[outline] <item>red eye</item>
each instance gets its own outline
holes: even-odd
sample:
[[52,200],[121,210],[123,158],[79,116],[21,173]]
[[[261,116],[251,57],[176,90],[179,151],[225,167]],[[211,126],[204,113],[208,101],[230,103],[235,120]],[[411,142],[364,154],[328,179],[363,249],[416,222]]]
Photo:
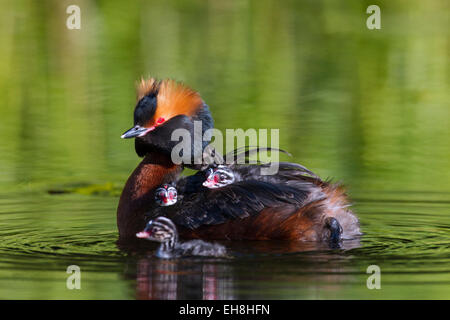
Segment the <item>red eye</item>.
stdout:
[[163,117],[162,117],[158,118],[158,119],[156,123],[159,124],[161,124],[166,121],[165,120]]

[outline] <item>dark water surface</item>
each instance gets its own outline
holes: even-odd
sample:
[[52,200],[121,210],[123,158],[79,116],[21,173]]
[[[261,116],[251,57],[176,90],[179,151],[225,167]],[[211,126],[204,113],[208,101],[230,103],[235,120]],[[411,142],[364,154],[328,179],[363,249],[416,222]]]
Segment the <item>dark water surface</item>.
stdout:
[[[266,298],[277,299],[337,299],[450,298],[450,146],[448,1],[378,1],[382,11],[382,30],[370,31],[365,26],[365,8],[371,3],[363,1],[286,1],[283,6],[276,1],[125,1],[3,1],[0,13],[0,289],[0,299],[86,299],[185,298],[204,299]],[[365,234],[361,239],[344,243],[343,249],[331,250],[322,245],[280,242],[224,242],[233,256],[228,259],[196,259],[160,260],[151,257],[151,251],[121,250],[116,246],[117,232],[115,217],[119,193],[126,179],[138,162],[132,143],[118,137],[132,125],[132,112],[135,101],[134,84],[141,74],[181,79],[199,91],[211,109],[218,128],[280,128],[280,146],[294,154],[289,160],[302,163],[323,177],[333,177],[346,185]],[[82,9],[82,30],[68,30],[65,26],[66,6],[77,3]],[[66,289],[66,267],[77,264],[81,269],[81,290]],[[366,286],[368,265],[381,267],[381,290],[369,290]]]

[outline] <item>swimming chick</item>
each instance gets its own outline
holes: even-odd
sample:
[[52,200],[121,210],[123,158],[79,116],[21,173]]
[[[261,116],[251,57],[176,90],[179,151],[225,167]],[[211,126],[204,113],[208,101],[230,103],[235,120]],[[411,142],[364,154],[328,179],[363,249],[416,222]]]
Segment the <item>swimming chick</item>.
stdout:
[[156,253],[157,257],[165,259],[175,258],[185,256],[219,257],[222,257],[226,255],[226,250],[224,246],[214,243],[210,243],[200,240],[193,240],[185,242],[178,242],[178,233],[175,224],[169,219],[161,216],[148,222],[147,225],[143,231],[136,234],[138,238],[146,239],[152,241],[160,242],[161,244]]

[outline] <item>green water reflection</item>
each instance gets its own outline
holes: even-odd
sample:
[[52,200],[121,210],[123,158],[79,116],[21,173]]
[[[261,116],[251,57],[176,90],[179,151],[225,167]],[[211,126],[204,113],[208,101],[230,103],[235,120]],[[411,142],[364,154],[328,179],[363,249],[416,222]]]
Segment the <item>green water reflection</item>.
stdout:
[[[0,224],[0,298],[120,298],[284,298],[450,298],[450,218],[450,188],[449,33],[447,1],[378,1],[382,14],[382,29],[373,31],[365,27],[367,1],[283,1],[168,1],[1,1],[0,20]],[[138,160],[131,143],[118,138],[132,123],[132,112],[135,101],[134,83],[143,75],[180,79],[199,91],[212,110],[218,128],[280,128],[280,146],[293,154],[294,158],[323,177],[334,177],[347,185],[365,234],[358,248],[331,252],[320,250],[281,255],[285,244],[227,244],[239,256],[229,261],[160,261],[118,250],[116,244],[115,212],[121,187]],[[82,290],[66,290],[67,265],[78,264],[83,271]],[[70,4],[79,4],[82,15],[82,30],[67,30],[65,8]],[[365,269],[372,263],[382,268],[382,290],[367,290]],[[80,192],[57,195],[47,194],[48,189]]]

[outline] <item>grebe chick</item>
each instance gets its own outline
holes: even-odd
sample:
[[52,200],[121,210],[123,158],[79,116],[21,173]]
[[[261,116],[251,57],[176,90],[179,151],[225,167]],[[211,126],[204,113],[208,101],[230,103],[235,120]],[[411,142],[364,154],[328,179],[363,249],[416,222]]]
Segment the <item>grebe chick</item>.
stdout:
[[175,258],[185,256],[221,257],[226,256],[226,250],[224,246],[214,243],[210,243],[200,240],[193,240],[185,242],[178,242],[178,233],[175,224],[168,218],[160,216],[155,219],[148,222],[147,225],[143,231],[136,234],[138,238],[146,239],[152,241],[160,242],[161,244],[156,253],[157,257],[165,259]]
[[207,171],[207,177],[205,181],[204,181],[202,185],[210,189],[220,188],[233,183],[236,179],[235,173],[233,171],[230,167],[223,165],[217,165],[219,166],[209,168]]
[[[263,151],[270,152],[280,152],[292,156],[289,152],[281,149],[269,147],[255,147],[247,146],[236,149],[225,156],[228,160],[230,156],[235,159],[229,164],[223,164],[224,159],[218,159],[222,161],[221,164],[215,164],[210,165],[204,170],[206,178],[202,185],[210,189],[215,189],[223,187],[239,181],[250,180],[274,180],[269,177],[261,175],[260,169],[272,165],[272,163],[263,163],[257,162],[252,165],[249,160],[249,156]],[[286,162],[278,162],[277,165],[283,167],[283,169],[295,169],[300,174],[315,178],[319,178],[317,175],[302,165]],[[243,160],[245,160],[242,165],[239,162]],[[279,181],[279,176],[274,179]]]
[[[267,176],[261,176],[258,171],[262,168],[271,164],[269,163],[257,166],[253,165],[238,165],[234,164],[230,165],[213,165],[205,170],[206,178],[202,185],[210,189],[221,188],[236,182],[247,180],[255,180],[266,181],[283,180],[280,176],[275,177]],[[319,177],[302,165],[285,162],[279,162],[278,165],[282,170],[297,170],[298,174],[315,178]]]
[[178,195],[177,190],[173,185],[169,184],[165,184],[155,190],[155,202],[160,206],[170,206],[176,203],[178,198]]

